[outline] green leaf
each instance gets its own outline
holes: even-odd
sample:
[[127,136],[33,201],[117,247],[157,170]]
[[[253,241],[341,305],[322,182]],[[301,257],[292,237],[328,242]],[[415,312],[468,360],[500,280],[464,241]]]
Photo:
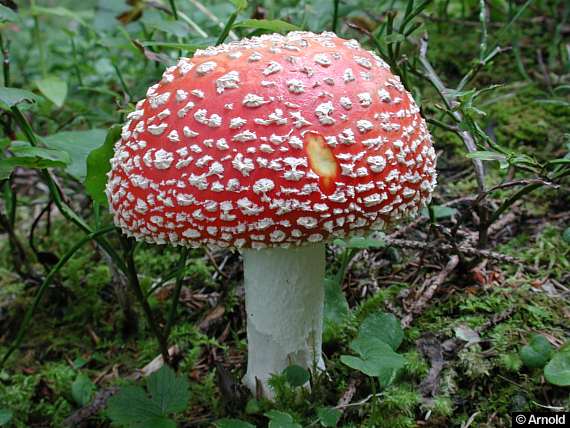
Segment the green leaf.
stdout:
[[0,22],[15,22],[19,21],[19,17],[18,14],[11,9],[3,5],[0,5]]
[[372,377],[378,377],[383,386],[389,385],[392,381],[396,372],[404,366],[405,360],[402,356],[398,354],[387,344],[378,339],[372,338],[354,340],[351,344],[351,348],[361,356],[358,357],[342,355],[341,360],[344,364],[365,374]]
[[0,409],[0,426],[4,426],[8,424],[12,418],[13,416],[13,412],[7,409]]
[[121,129],[120,125],[114,125],[108,132],[103,145],[98,148],[91,151],[87,157],[87,174],[84,182],[86,190],[93,200],[104,206],[108,203],[104,192],[107,180],[107,172],[111,170],[110,160],[113,156],[115,143],[120,139]]
[[144,390],[138,386],[128,386],[123,388],[115,395],[108,400],[106,414],[115,423],[119,425],[126,426],[143,423],[145,421],[154,418],[160,418],[163,416],[159,407],[155,402],[148,398]]
[[248,0],[230,0],[230,2],[234,5],[236,9],[240,12],[246,9],[248,5]]
[[336,427],[342,415],[341,411],[335,408],[331,407],[322,407],[317,410],[317,415],[319,419],[320,424],[324,427]]
[[[10,149],[16,157],[37,158],[49,161],[58,162],[64,164],[70,164],[70,156],[64,151],[54,148],[35,147],[28,144],[27,142],[16,141],[11,145]],[[13,159],[14,158],[10,158],[6,160]]]
[[385,313],[372,313],[362,323],[360,327],[357,339],[358,343],[361,341],[365,341],[368,339],[378,339],[387,344],[395,351],[400,345],[403,339],[404,334],[400,323],[393,314]]
[[73,362],[73,368],[77,370],[81,368],[86,365],[89,361],[81,357],[77,357]]
[[0,159],[0,181],[9,179],[13,171],[16,167],[18,165],[14,165],[6,162],[2,159]]
[[180,412],[185,410],[190,397],[189,390],[189,383],[184,377],[180,376],[177,377],[174,371],[168,365],[163,365],[160,369],[149,376],[148,381],[148,389],[154,403],[158,405],[163,415],[176,412]]
[[570,386],[570,346],[566,345],[565,347],[555,354],[549,363],[544,367],[544,374],[547,381],[552,384],[559,386]]
[[526,366],[530,368],[540,368],[544,367],[552,355],[553,347],[544,336],[536,334],[531,339],[529,343],[521,348],[520,353],[521,359]]
[[218,428],[255,428],[255,426],[247,422],[236,419],[229,419],[225,418],[227,419],[222,419],[215,422],[214,421],[214,426]]
[[382,38],[382,42],[383,42],[387,44],[391,44],[399,42],[403,42],[406,41],[406,37],[403,34],[395,32],[390,34],[383,37]]
[[375,239],[366,237],[356,236],[350,238],[346,240],[342,239],[338,239],[334,240],[334,244],[344,248],[353,249],[362,249],[379,248],[383,248],[387,245],[380,239]]
[[14,145],[9,149],[16,155],[10,158],[0,159],[0,181],[9,177],[14,168],[19,167],[35,169],[40,169],[52,167],[64,167],[68,165],[70,161],[68,154],[59,150],[31,146],[26,143]]
[[289,384],[294,387],[300,387],[304,385],[309,381],[310,375],[308,370],[298,365],[291,365],[283,370],[283,374],[286,378]]
[[35,83],[38,88],[43,95],[48,99],[54,103],[58,108],[62,107],[65,101],[67,94],[67,90],[68,90],[66,81],[65,81],[53,76],[51,76],[44,79],[36,80]]
[[264,415],[270,419],[268,428],[302,428],[300,424],[295,423],[293,418],[290,414],[283,412],[275,410],[271,410]]
[[32,104],[36,102],[39,98],[38,96],[31,92],[25,90],[13,88],[5,87],[0,87],[0,109],[8,110],[12,107],[17,105],[21,103],[28,103]]
[[61,132],[41,139],[46,146],[68,152],[71,162],[66,169],[67,172],[79,181],[84,182],[87,174],[87,160],[90,153],[95,149],[103,145],[105,141],[105,137],[106,131],[102,129],[91,129],[93,130]]
[[141,43],[145,47],[153,47],[153,46],[179,50],[185,50],[191,52],[193,52],[199,49],[207,48],[207,44],[192,44],[171,42],[153,41],[146,41]]
[[177,428],[177,424],[172,420],[168,418],[164,417],[153,417],[135,425],[134,424],[134,428]]
[[[430,207],[432,210],[435,219],[449,218],[457,214],[458,210],[454,208],[444,206],[436,205],[431,205]],[[426,207],[422,211],[423,216],[429,217],[429,211]]]
[[80,12],[75,12],[69,9],[62,7],[43,7],[35,6],[30,9],[30,13],[35,16],[40,15],[61,17],[77,21],[86,26],[87,26],[85,19],[91,18],[94,14],[89,10],[84,10]]
[[570,164],[570,158],[566,157],[564,158],[563,158],[552,160],[547,162],[548,165],[566,165]]
[[150,27],[178,37],[187,37],[190,31],[186,23],[180,20],[174,21],[169,19],[162,13],[152,9],[145,12],[141,20],[146,25]]
[[294,25],[284,21],[280,20],[271,20],[247,19],[234,24],[234,28],[248,28],[253,29],[264,30],[274,32],[282,32],[297,31],[301,29]]
[[562,239],[565,243],[570,244],[570,227],[569,227],[565,229],[562,235]]
[[90,379],[86,374],[80,373],[72,384],[71,388],[72,396],[76,403],[81,406],[86,406],[90,402],[96,387],[94,383]]
[[508,167],[507,157],[503,154],[497,152],[489,151],[474,151],[476,152],[467,153],[467,158],[477,159],[485,161],[497,161],[500,163],[500,167],[503,168]]
[[345,296],[341,288],[341,284],[334,278],[327,277],[324,281],[325,292],[324,313],[324,322],[325,326],[324,330],[323,339],[326,342],[332,338],[337,327],[340,324],[345,320],[349,313],[349,306]]

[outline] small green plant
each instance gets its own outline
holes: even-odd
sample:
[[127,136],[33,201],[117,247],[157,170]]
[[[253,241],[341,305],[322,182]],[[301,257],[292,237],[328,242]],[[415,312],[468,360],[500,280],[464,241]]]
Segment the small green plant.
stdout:
[[85,373],[79,373],[74,381],[71,386],[72,397],[79,406],[86,406],[91,400],[94,393],[96,389],[95,385]]
[[331,407],[322,407],[317,409],[317,414],[320,424],[324,427],[336,427],[342,415],[341,411],[335,408]]
[[526,367],[533,369],[543,369],[545,379],[551,384],[559,386],[570,386],[570,343],[565,344],[555,353],[553,347],[544,336],[536,334],[531,339],[529,343],[521,348],[519,352],[521,359]]
[[521,348],[520,352],[520,356],[525,366],[532,368],[543,368],[549,360],[553,352],[553,347],[544,336],[536,334],[532,337],[529,343]]
[[13,416],[12,412],[10,410],[6,409],[0,409],[0,426],[5,426],[9,423]]
[[567,343],[557,352],[553,355],[552,359],[548,362],[544,368],[545,379],[551,384],[559,386],[570,386],[570,343]]
[[271,410],[264,415],[269,418],[268,428],[302,428],[300,424],[296,423],[291,415],[285,412],[275,410]]
[[215,427],[220,428],[255,428],[255,426],[247,422],[241,420],[235,419],[221,419],[223,420],[216,421],[214,424]]
[[177,377],[172,369],[165,365],[159,370],[148,377],[146,391],[140,386],[125,386],[114,396],[109,400],[106,413],[114,423],[122,427],[131,428],[176,428],[176,423],[169,416],[175,413],[184,411],[190,398],[188,381],[181,377]]
[[403,339],[403,332],[399,322],[392,314],[384,313],[373,313],[366,318],[360,327],[357,337],[351,342],[350,346],[359,356],[342,355],[341,360],[344,364],[369,376],[378,378],[384,388],[393,382],[397,371],[403,367],[405,363],[404,357],[396,352]]

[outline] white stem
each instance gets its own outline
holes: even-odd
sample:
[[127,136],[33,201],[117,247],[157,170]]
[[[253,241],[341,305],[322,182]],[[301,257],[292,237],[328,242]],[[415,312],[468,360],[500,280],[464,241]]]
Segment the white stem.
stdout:
[[281,248],[257,250],[249,249],[242,251],[244,262],[244,279],[246,295],[248,358],[247,372],[242,382],[255,394],[259,391],[263,397],[272,398],[273,392],[267,383],[272,374],[280,373],[292,363],[308,369],[318,368],[324,369],[321,351],[324,297],[325,250],[324,243],[305,246],[285,249]]

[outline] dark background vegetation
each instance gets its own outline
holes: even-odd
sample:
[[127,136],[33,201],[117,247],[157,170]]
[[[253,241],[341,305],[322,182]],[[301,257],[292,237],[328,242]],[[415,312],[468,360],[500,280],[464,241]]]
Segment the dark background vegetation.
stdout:
[[[111,426],[155,427],[200,426],[243,427],[251,426],[438,427],[508,427],[511,411],[570,411],[570,348],[564,345],[570,336],[570,193],[568,189],[570,138],[570,4],[564,0],[456,0],[408,1],[328,0],[202,1],[44,0],[15,2],[2,0],[0,10],[3,86],[0,90],[0,384],[0,427]],[[197,47],[269,31],[288,31],[288,23],[313,32],[335,29],[341,37],[354,38],[386,59],[415,97],[429,122],[438,154],[439,183],[431,207],[418,217],[371,238],[331,244],[328,251],[325,351],[327,374],[312,379],[312,392],[294,387],[305,374],[288,373],[276,378],[277,402],[256,401],[240,388],[246,352],[241,262],[236,251],[193,249],[186,260],[173,248],[133,244],[114,231],[100,191],[108,150],[125,115],[178,56],[190,56]],[[367,334],[362,322],[393,313],[404,332],[398,351],[405,366],[386,382],[343,364],[341,355],[355,355],[349,344],[358,335]],[[158,417],[143,405],[153,391],[149,364],[169,347],[178,378],[164,368],[153,379],[179,398]],[[181,292],[178,308],[171,305],[177,290]]]

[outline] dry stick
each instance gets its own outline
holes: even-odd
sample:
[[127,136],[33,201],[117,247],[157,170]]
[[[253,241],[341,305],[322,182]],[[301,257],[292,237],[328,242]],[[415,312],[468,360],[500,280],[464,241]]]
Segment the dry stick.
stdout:
[[392,246],[424,251],[427,250],[436,249],[443,252],[458,252],[462,254],[490,259],[513,264],[523,264],[523,262],[517,258],[488,250],[483,250],[462,244],[455,245],[444,243],[439,243],[433,244],[420,241],[401,239],[386,237],[382,239],[387,245]]
[[401,320],[402,327],[405,328],[409,326],[413,320],[414,316],[422,311],[433,296],[435,292],[441,285],[452,271],[456,268],[459,263],[459,258],[456,254],[449,258],[447,265],[434,277],[430,278],[430,282],[423,294],[416,299],[408,314]]
[[557,189],[561,186],[543,179],[536,178],[534,179],[523,179],[508,181],[494,186],[489,189],[485,192],[479,194],[474,203],[477,205],[491,193],[494,191],[507,188],[518,186],[527,186],[533,184],[539,184]]
[[225,273],[223,272],[221,268],[217,263],[214,257],[210,251],[206,248],[204,246],[204,250],[207,256],[207,257],[213,266],[216,272],[217,273],[225,279],[229,279],[229,276]]
[[348,385],[346,390],[341,397],[338,402],[336,408],[342,411],[346,408],[349,407],[352,400],[355,394],[360,383],[360,380],[356,378],[351,378]]

